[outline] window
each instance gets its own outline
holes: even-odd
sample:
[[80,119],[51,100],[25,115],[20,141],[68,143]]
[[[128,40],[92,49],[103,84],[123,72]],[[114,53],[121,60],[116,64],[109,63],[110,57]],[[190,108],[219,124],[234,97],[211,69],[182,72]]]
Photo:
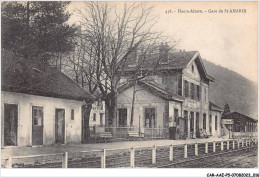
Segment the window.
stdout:
[[174,123],[175,121],[177,125],[178,117],[178,109],[174,109]]
[[181,96],[182,96],[182,78],[180,75],[178,78],[178,95]]
[[103,103],[101,101],[99,104],[99,110],[103,110]]
[[191,83],[191,98],[194,99],[195,99],[195,93],[194,92],[195,88],[193,83]]
[[93,121],[96,121],[96,113],[93,113]]
[[218,119],[216,115],[215,117],[215,130],[219,129],[218,128]]
[[203,114],[203,129],[206,129],[206,114]]
[[103,125],[103,113],[100,113],[100,125]]
[[212,115],[210,115],[209,118],[209,131],[211,135],[212,132]]
[[207,95],[206,88],[204,88],[204,101],[207,102]]
[[36,126],[43,126],[43,107],[33,106],[32,109],[33,125]]
[[154,128],[156,126],[155,119],[155,108],[146,108],[145,111],[145,127],[152,128]]
[[200,100],[200,87],[201,86],[197,85],[197,99]]
[[74,120],[74,109],[71,109],[71,120]]
[[192,65],[192,73],[194,73],[194,65]]
[[188,97],[189,95],[189,85],[188,81],[185,80],[185,97]]
[[194,84],[193,88],[194,86],[194,99],[197,100],[197,85]]

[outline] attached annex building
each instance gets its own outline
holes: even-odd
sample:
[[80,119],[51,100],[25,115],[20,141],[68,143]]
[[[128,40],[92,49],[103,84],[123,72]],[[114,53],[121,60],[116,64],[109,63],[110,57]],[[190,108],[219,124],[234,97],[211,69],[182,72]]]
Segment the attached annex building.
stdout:
[[80,142],[82,138],[82,108],[85,103],[91,102],[93,96],[80,87],[73,81],[60,71],[52,67],[38,67],[30,62],[25,62],[17,59],[9,58],[2,58],[2,81],[1,85],[2,89],[1,96],[1,109],[2,113],[1,126],[1,131],[2,147],[9,146],[23,146],[46,145],[50,145],[54,143],[58,143],[63,144],[71,142]]
[[[180,138],[184,139],[189,138],[195,138],[200,136],[199,130],[203,129],[209,135],[216,137],[221,137],[221,112],[223,112],[222,108],[209,101],[209,86],[210,82],[214,82],[214,78],[208,75],[204,66],[200,54],[196,51],[167,53],[164,49],[168,46],[161,44],[159,53],[153,55],[151,61],[159,57],[164,55],[162,61],[153,73],[147,77],[137,82],[135,86],[133,82],[127,82],[128,77],[135,71],[135,67],[134,62],[138,63],[138,55],[134,55],[135,57],[124,73],[121,80],[122,84],[119,89],[118,102],[118,126],[123,127],[130,126],[131,111],[133,96],[135,96],[134,115],[133,126],[148,128],[159,128],[179,127],[180,133]],[[132,94],[135,90],[135,95]]]

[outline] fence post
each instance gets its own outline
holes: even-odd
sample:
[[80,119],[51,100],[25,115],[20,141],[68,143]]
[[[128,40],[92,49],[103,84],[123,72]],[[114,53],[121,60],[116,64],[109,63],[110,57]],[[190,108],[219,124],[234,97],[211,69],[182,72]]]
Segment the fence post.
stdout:
[[242,139],[242,147],[244,147],[244,139]]
[[104,149],[102,150],[101,151],[101,168],[106,168],[106,150]]
[[130,165],[133,169],[135,166],[135,148],[133,148],[135,147],[131,148],[130,155]]
[[237,148],[241,147],[240,146],[240,142],[238,138],[237,143]]
[[8,160],[7,168],[12,168],[12,157],[10,156],[9,155]]
[[62,168],[68,168],[68,152],[65,152],[62,156]]
[[233,139],[233,145],[232,146],[234,151],[235,147],[235,141]]
[[169,153],[169,161],[173,161],[173,145],[171,143],[169,150],[170,148]]
[[229,145],[229,139],[227,142],[227,149],[228,151],[230,146]]
[[187,144],[185,144],[184,147],[184,158],[187,158]]
[[249,140],[245,139],[245,144],[246,148],[248,145],[248,141]]
[[198,156],[198,143],[196,141],[195,146],[195,156]]
[[221,151],[225,150],[224,149],[223,139],[222,141],[221,139]]
[[216,144],[214,140],[213,143],[213,152],[216,152]]
[[207,155],[208,151],[208,142],[206,142],[205,145],[205,152]]
[[155,164],[156,162],[156,147],[155,145],[152,149],[152,164]]

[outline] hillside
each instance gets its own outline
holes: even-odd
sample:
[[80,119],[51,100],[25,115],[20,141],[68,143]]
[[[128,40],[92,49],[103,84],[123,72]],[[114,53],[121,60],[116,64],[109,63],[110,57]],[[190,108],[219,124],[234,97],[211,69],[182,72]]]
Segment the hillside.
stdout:
[[257,84],[249,80],[235,72],[223,67],[210,62],[206,60],[203,60],[207,73],[215,78],[215,82],[210,83],[209,97],[211,101],[224,108],[224,105],[228,103],[231,109],[231,112],[236,111],[257,119],[257,105],[258,103]]

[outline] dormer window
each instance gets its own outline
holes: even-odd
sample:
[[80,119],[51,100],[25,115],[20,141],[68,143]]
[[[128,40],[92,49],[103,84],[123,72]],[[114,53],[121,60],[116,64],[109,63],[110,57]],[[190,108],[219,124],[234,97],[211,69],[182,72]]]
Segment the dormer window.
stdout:
[[192,65],[192,73],[194,73],[194,65]]

